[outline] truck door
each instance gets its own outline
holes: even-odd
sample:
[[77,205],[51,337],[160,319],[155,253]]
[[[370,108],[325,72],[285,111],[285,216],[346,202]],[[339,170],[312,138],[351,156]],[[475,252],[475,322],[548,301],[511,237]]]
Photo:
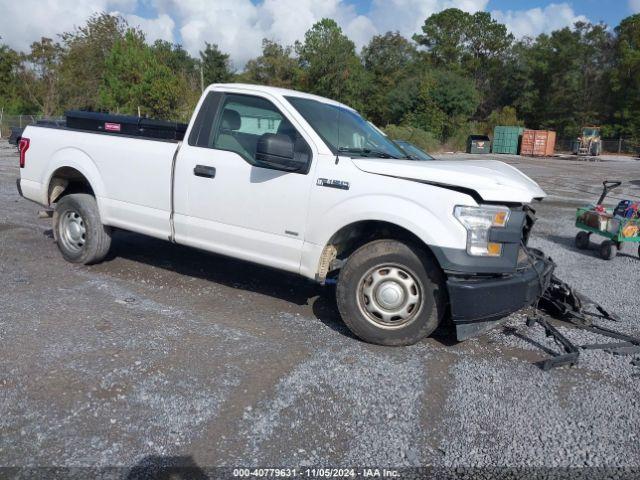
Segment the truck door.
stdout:
[[303,172],[288,172],[258,166],[256,155],[258,140],[265,134],[288,135],[293,142],[297,158],[302,158],[310,167],[312,154],[307,140],[280,109],[268,98],[257,95],[210,92],[203,102],[190,133],[180,150],[176,164],[174,182],[174,225],[176,242],[296,272],[299,268],[311,183],[311,174]]

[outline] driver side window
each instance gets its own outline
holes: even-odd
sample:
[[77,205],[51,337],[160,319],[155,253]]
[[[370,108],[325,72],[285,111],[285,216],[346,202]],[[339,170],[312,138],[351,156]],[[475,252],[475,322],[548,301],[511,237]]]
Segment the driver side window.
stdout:
[[289,137],[294,147],[294,153],[297,162],[308,164],[311,157],[311,151],[306,142],[287,118],[269,101],[263,98],[249,95],[226,94],[221,107],[216,130],[213,136],[211,148],[235,152],[252,165],[264,167],[256,157],[259,141],[266,135],[284,135]]

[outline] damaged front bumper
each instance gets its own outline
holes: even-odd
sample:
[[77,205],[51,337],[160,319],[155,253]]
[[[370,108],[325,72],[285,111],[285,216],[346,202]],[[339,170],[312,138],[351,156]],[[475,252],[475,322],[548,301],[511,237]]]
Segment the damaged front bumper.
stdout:
[[540,297],[548,284],[555,268],[555,264],[539,250],[528,249],[529,261],[514,273],[495,276],[448,275],[447,284],[449,296],[451,317],[456,329],[456,336],[459,341],[479,335],[496,325],[501,319],[514,312],[532,304]]

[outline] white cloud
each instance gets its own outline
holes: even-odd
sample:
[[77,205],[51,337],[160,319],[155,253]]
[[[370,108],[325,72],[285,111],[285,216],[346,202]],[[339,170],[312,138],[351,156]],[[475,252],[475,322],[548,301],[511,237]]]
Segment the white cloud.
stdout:
[[27,50],[32,42],[39,40],[43,36],[58,40],[57,34],[68,31],[84,24],[89,16],[95,13],[117,9],[124,12],[130,12],[136,6],[136,0],[94,0],[90,2],[74,0],[22,0],[20,1],[3,1],[0,7],[0,33],[3,42],[18,50]]
[[378,31],[369,18],[357,14],[354,7],[343,0],[264,0],[256,5],[249,0],[218,0],[212,3],[196,0],[159,0],[156,5],[159,12],[172,15],[180,27],[180,33],[184,46],[191,54],[196,55],[206,42],[215,43],[223,50],[230,54],[236,68],[242,68],[245,62],[261,53],[261,44],[263,37],[289,45],[303,38],[306,31],[316,22],[325,17],[334,18],[359,47],[366,43]]
[[125,12],[131,12],[135,11],[136,7],[138,4],[138,0],[110,0],[108,1],[110,8]]
[[640,0],[629,0],[628,2],[629,10],[633,13],[639,13],[640,11]]
[[370,17],[377,28],[378,33],[383,33],[389,31],[398,31],[410,39],[414,33],[420,33],[425,20],[432,14],[447,8],[457,8],[472,13],[486,8],[488,0],[373,0]]
[[563,28],[567,26],[573,26],[574,22],[582,21],[586,22],[589,20],[584,16],[575,14],[571,6],[565,3],[560,4],[550,4],[543,8],[535,8],[524,11],[492,11],[491,13],[494,18],[500,22],[506,24],[509,31],[519,38],[527,36],[534,37],[542,33],[548,33],[554,30]]
[[151,19],[138,16],[134,14],[123,14],[124,17],[130,26],[138,28],[144,32],[148,42],[153,42],[158,39],[173,42],[175,41],[174,32],[175,22],[169,15],[163,14]]
[[242,68],[247,60],[260,54],[262,38],[267,38],[286,44],[292,44],[297,40],[303,39],[305,32],[316,22],[325,17],[333,18],[360,49],[372,36],[391,30],[398,30],[409,37],[419,31],[426,17],[444,8],[455,7],[471,12],[485,9],[489,0],[374,0],[367,15],[358,14],[354,6],[345,0],[264,0],[256,5],[249,0],[218,0],[214,3],[197,0],[158,0],[156,5],[159,12],[171,14],[179,25],[183,44],[188,51],[195,55],[203,48],[204,42],[215,43],[223,50],[229,52],[236,68]]

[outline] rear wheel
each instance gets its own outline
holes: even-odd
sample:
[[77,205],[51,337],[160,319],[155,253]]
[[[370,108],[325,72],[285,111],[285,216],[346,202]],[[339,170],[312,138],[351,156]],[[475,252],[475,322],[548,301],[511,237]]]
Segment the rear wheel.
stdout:
[[368,342],[384,345],[410,345],[429,335],[436,329],[444,315],[446,304],[443,275],[434,259],[425,252],[395,240],[378,240],[365,245],[354,252],[348,259],[340,273],[336,294],[339,311],[345,323],[355,335]]
[[606,240],[601,243],[600,248],[600,256],[606,260],[610,260],[614,258],[617,254],[618,249],[615,243],[609,240]]
[[66,260],[73,263],[90,264],[100,262],[107,255],[111,241],[111,231],[109,227],[104,226],[101,222],[97,205],[95,198],[88,194],[72,194],[62,197],[56,206],[53,217],[53,233],[59,249]]
[[590,239],[590,235],[589,233],[584,231],[579,231],[581,232],[578,232],[575,238],[575,244],[578,249],[586,249],[589,247]]

